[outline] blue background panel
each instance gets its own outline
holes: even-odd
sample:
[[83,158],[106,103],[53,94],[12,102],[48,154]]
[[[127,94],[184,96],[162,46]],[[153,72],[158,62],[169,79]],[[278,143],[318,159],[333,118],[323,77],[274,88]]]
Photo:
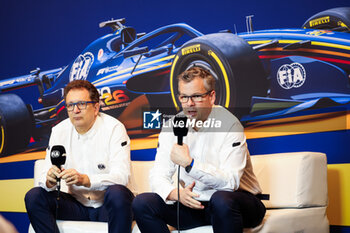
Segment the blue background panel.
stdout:
[[350,227],[348,226],[344,227],[346,226],[330,226],[330,232],[335,233],[350,233]]
[[350,163],[350,156],[349,158],[350,151],[349,142],[350,134],[350,130],[341,130],[343,131],[324,132],[318,133],[302,134],[286,136],[252,139],[247,140],[249,150],[251,155],[265,154],[285,152],[311,151],[318,152],[322,152],[326,154],[327,158],[328,164]]
[[32,161],[26,161],[7,163],[0,163],[0,180],[18,179],[22,179],[33,178],[34,176],[34,160],[30,160]]
[[131,160],[134,161],[153,161],[155,158],[156,153],[156,149],[145,149],[143,150],[132,150],[131,153]]
[[5,212],[1,212],[1,213],[5,219],[6,218],[9,221],[14,224],[16,228],[19,233],[27,233],[28,231],[29,223],[30,223],[27,213],[23,213]]

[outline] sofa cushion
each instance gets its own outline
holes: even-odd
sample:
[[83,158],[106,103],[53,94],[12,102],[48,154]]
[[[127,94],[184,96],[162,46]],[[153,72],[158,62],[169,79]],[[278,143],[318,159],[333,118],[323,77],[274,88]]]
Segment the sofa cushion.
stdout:
[[267,208],[288,208],[292,207],[296,208],[316,206],[326,206],[328,198],[327,189],[327,163],[325,154],[312,152],[297,152],[295,153],[287,153],[260,155],[256,155],[251,157],[253,168],[263,192],[263,193],[270,194],[270,200],[266,201],[263,201]]
[[[325,154],[312,152],[297,152],[293,153],[287,153],[260,155],[251,156],[253,168],[264,194],[270,194],[270,200],[263,202],[267,208],[303,207],[314,206],[326,206],[328,198],[327,187],[327,163]],[[131,161],[131,175],[128,187],[135,194],[151,191],[149,185],[148,178],[148,174],[153,165],[154,161]],[[44,160],[37,160],[35,163],[34,178],[34,185],[38,186],[38,179],[39,171],[43,168]],[[67,188],[65,182],[61,182],[61,190],[66,192]]]
[[[310,152],[297,152],[295,153],[288,153],[261,155],[251,157],[254,170],[263,191],[263,193],[270,194],[270,200],[264,202],[265,206],[270,208],[267,212],[262,224],[252,229],[244,229],[244,233],[293,232],[297,232],[312,233],[316,232],[325,233],[329,232],[329,223],[326,215],[327,197],[327,163],[325,154]],[[132,175],[128,186],[135,194],[150,191],[148,180],[148,175],[149,171],[153,165],[153,161],[132,161],[131,168]],[[108,232],[108,223],[79,221],[63,221],[57,220],[60,232],[65,233],[91,233]],[[213,233],[212,226],[204,226],[180,232],[184,233]],[[34,179],[36,187],[38,183],[38,175],[44,164],[44,160],[35,161]],[[134,225],[132,233],[139,233],[137,225]],[[35,233],[30,225],[29,232]],[[62,182],[62,190],[64,190],[64,182]],[[178,231],[172,231],[172,233],[176,233]],[[316,206],[311,208],[306,207]]]

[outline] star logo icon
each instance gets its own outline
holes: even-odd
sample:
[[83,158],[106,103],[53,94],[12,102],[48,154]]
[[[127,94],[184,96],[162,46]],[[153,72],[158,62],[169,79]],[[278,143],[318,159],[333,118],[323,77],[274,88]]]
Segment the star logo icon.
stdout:
[[161,127],[161,120],[162,112],[161,114],[158,108],[157,111],[147,111],[143,112],[143,128],[146,129],[160,129]]
[[155,120],[159,121],[159,116],[161,116],[161,112],[160,114],[159,109],[156,109],[158,110],[154,113],[151,113],[152,117],[151,122],[153,122]]

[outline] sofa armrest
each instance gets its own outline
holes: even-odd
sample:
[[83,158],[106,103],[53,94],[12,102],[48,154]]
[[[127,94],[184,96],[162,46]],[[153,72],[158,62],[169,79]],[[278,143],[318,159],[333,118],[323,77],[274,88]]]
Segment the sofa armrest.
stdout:
[[251,157],[254,171],[264,193],[270,194],[270,200],[264,201],[265,206],[268,208],[295,208],[325,206],[327,205],[328,196],[327,189],[327,162],[325,154],[313,152],[297,152],[293,153],[287,153],[260,155],[256,155]]

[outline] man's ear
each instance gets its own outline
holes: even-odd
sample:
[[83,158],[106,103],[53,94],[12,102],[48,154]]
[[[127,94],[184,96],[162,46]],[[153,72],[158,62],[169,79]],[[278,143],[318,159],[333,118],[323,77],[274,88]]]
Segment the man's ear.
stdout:
[[100,104],[98,101],[97,104],[96,102],[94,106],[95,110],[95,114],[96,116],[99,112],[100,108]]
[[215,103],[216,97],[216,93],[214,89],[210,94],[210,101],[213,106]]

